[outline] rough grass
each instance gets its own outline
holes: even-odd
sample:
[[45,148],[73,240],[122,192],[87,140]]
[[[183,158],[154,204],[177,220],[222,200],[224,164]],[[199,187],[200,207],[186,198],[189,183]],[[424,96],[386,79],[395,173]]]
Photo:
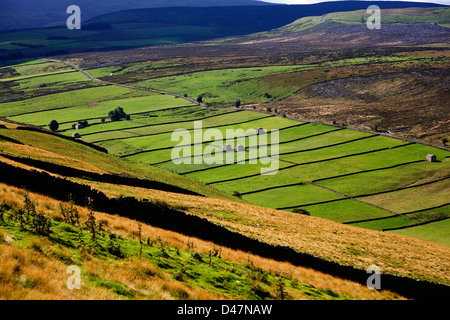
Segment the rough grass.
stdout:
[[[40,236],[22,228],[9,218],[11,210],[23,205],[17,195],[23,196],[24,190],[1,185],[2,212],[6,220],[0,222],[1,289],[0,298],[9,300],[36,299],[150,299],[154,300],[177,299],[278,299],[277,286],[282,280],[287,299],[401,299],[400,296],[384,291],[375,291],[358,284],[332,277],[310,270],[218,246],[208,242],[152,227],[144,224],[141,229],[142,249],[138,242],[138,222],[104,213],[94,213],[97,220],[102,222],[102,229],[97,230],[97,241],[92,241],[89,232],[81,225],[72,226],[63,222],[58,210],[59,202],[40,195],[30,194],[31,200],[52,219],[51,235]],[[69,265],[75,265],[81,268],[81,289],[69,290],[66,285],[68,275],[66,271]],[[86,220],[87,210],[77,206],[82,221]],[[120,244],[120,252],[107,250]],[[78,235],[81,231],[81,243]]]
[[[396,238],[389,234],[341,224],[320,218],[307,216],[295,213],[254,206],[254,205],[169,193],[160,191],[84,181],[93,187],[106,193],[111,196],[133,196],[139,198],[152,200],[163,199],[165,204],[208,219],[229,229],[259,240],[276,245],[284,245],[309,254],[329,260],[363,269],[373,263],[382,266],[384,272],[407,275],[413,274],[417,277],[423,279],[442,279],[438,282],[450,283],[450,281],[439,265],[446,267],[448,263],[449,248],[412,238]],[[346,249],[350,247],[365,254],[355,256],[349,254]]]

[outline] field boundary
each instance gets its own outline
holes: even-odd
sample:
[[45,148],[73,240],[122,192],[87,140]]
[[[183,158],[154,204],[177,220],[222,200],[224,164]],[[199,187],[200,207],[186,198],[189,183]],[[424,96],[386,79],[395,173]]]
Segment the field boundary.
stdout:
[[[375,221],[380,220],[388,219],[393,218],[398,216],[394,215],[391,215],[393,216],[388,216],[376,218],[367,219],[361,220],[357,220],[345,222],[341,222],[344,224],[349,224],[358,223]],[[400,214],[403,216],[404,216],[412,214],[439,208],[444,207],[449,205],[450,203],[447,203],[445,204],[429,208],[419,210],[403,213]]]
[[[362,155],[391,149],[393,148],[386,147],[384,148],[376,149],[374,150],[366,151],[359,153],[352,154],[331,158],[319,160],[309,162],[293,164],[289,166],[283,167],[278,169],[278,171],[284,170],[299,166],[308,165],[310,164],[323,162],[337,160],[350,157]],[[247,176],[239,177],[231,179],[222,180],[211,182],[206,183],[206,185],[220,183],[228,182],[238,180],[255,177],[260,175],[260,173],[249,175]]]
[[[109,199],[105,194],[88,186],[52,176],[45,172],[30,171],[0,162],[0,181],[6,184],[27,189],[31,192],[35,192],[49,196],[61,201],[67,201],[67,195],[71,192],[75,204],[85,206],[88,196],[93,200],[93,210],[123,216],[160,228],[199,238],[229,248],[239,250],[279,261],[285,261],[290,263],[356,282],[365,285],[367,280],[367,272],[348,265],[342,265],[336,262],[323,259],[303,252],[299,252],[290,247],[270,244],[227,229],[208,220],[176,209],[129,197],[125,197]],[[414,299],[440,299],[450,294],[450,286],[444,284],[389,274],[383,274],[383,289],[392,291]]]
[[[432,181],[431,181],[416,185],[399,188],[387,191],[384,191],[371,194],[364,195],[352,196],[340,192],[324,186],[318,185],[314,183],[310,182],[305,182],[304,184],[312,185],[323,189],[328,190],[344,197],[344,198],[325,201],[315,203],[307,204],[303,204],[295,206],[284,207],[276,208],[278,210],[284,210],[291,209],[308,206],[333,202],[339,200],[350,199],[388,212],[398,216],[401,216],[414,221],[418,221],[417,219],[411,218],[404,214],[395,212],[391,210],[365,201],[358,198],[393,192],[399,191],[407,189],[435,183],[443,181],[450,178],[450,177],[447,177]],[[425,209],[420,211],[427,210]]]
[[353,196],[353,198],[357,198],[373,196],[377,195],[382,194],[393,192],[401,191],[402,190],[409,189],[422,186],[431,184],[443,181],[449,179],[450,179],[450,176],[446,176],[446,177],[435,180],[422,183],[414,185],[408,186],[403,187],[390,190],[373,193],[369,194],[365,194]]
[[[7,129],[10,130],[20,130],[37,132],[53,136],[78,143],[96,150],[108,154],[108,150],[100,146],[87,142],[60,134],[56,132],[52,132],[47,130],[40,127],[35,126],[27,124],[20,123],[4,118],[0,118],[0,120],[10,123],[19,125],[17,128],[13,129]],[[19,143],[22,144],[24,143]]]
[[[126,130],[137,129],[147,127],[152,127],[162,125],[173,124],[185,122],[196,121],[206,119],[223,115],[239,112],[244,110],[234,110],[236,111],[231,111],[227,113],[219,114],[191,120],[185,120],[162,123],[150,124],[139,123],[143,125],[138,126],[120,129],[112,129],[108,130],[89,133],[83,134],[83,136],[87,136],[95,134],[110,132],[118,132]],[[144,114],[152,112],[156,112],[168,110],[172,110],[178,108],[188,108],[193,106],[181,106],[177,107],[155,110],[136,113],[131,113],[128,115],[133,115]],[[73,121],[64,122],[59,124],[65,124],[83,120],[93,120],[103,118],[101,117],[95,117],[97,118],[84,119]],[[127,121],[133,123],[137,123],[139,122],[134,122],[130,120],[119,120],[122,121]],[[66,129],[59,132],[73,130],[71,129]],[[91,125],[98,125],[104,123],[96,123]],[[104,117],[107,118],[107,116]],[[112,122],[107,122],[110,123]]]
[[83,170],[43,161],[30,158],[17,157],[6,154],[0,153],[2,157],[24,164],[59,175],[85,179],[86,178],[99,182],[125,185],[134,187],[138,187],[176,193],[199,196],[204,196],[204,195],[176,186],[153,180],[141,179],[129,176],[123,176],[115,174],[102,174],[90,171]]
[[[104,116],[96,117],[79,119],[75,120],[60,122],[59,121],[60,126],[62,124],[76,123],[85,120],[94,120],[104,118],[108,118],[108,116],[106,115]],[[143,114],[147,113],[154,112],[162,111],[170,109],[183,108],[190,107],[192,106],[179,106],[181,107],[177,107],[161,109],[150,111],[141,112],[133,113],[126,113],[129,115],[136,115]],[[66,129],[62,130],[57,131],[59,132],[63,132],[73,130],[71,129]],[[94,126],[100,124],[104,124],[102,123],[92,123],[94,124],[89,124],[89,126]],[[41,125],[40,127],[47,126],[45,125]],[[72,107],[65,107],[68,108],[74,108]]]
[[[216,128],[229,125],[239,124],[246,123],[259,120],[269,118],[274,116],[265,116],[258,118],[235,123],[219,125],[209,126],[211,127],[202,127],[202,129],[207,129]],[[96,134],[100,134],[108,132],[125,132],[125,130],[130,130],[137,129],[145,127],[154,126],[152,125],[144,125],[146,126],[133,127],[116,130],[112,130],[114,129],[98,132],[85,134],[82,136],[86,136]],[[144,137],[157,135],[162,134],[166,134],[171,133],[174,131],[172,130],[170,131],[158,132],[154,133],[146,134],[139,135],[139,137]],[[123,137],[119,138],[109,139],[95,141],[92,143],[97,143],[104,142],[112,140],[124,140],[129,139],[135,137]],[[189,129],[184,129],[188,131],[192,131],[195,129],[193,128]]]
[[323,181],[328,180],[345,177],[360,174],[366,173],[391,169],[402,166],[406,166],[412,164],[418,163],[422,163],[424,161],[422,160],[416,160],[414,161],[408,162],[380,168],[365,170],[359,171],[357,172],[344,174],[325,178],[317,179],[310,181],[315,183]]
[[418,223],[413,225],[399,227],[391,228],[387,228],[380,230],[383,232],[396,230],[400,230],[410,228],[412,228],[425,225],[432,223],[443,221],[449,219],[450,219],[450,217],[444,217],[444,218],[423,222]]
[[[209,141],[203,141],[200,143],[193,143],[189,145],[178,145],[172,146],[153,149],[147,150],[143,150],[138,152],[120,156],[122,158],[133,156],[139,154],[146,153],[163,150],[177,148],[181,148],[214,142],[215,140]],[[272,117],[274,116],[266,116],[268,117],[263,117],[251,120],[240,122],[220,125],[208,127],[202,127],[202,129],[206,129],[217,128],[229,125],[233,125],[252,122]],[[140,135],[139,137],[144,137],[171,133],[174,131],[170,131],[166,132],[162,132],[144,135]],[[137,137],[125,137],[123,138],[109,139],[107,140],[92,142],[95,143],[107,141],[114,140],[124,140],[131,139]],[[233,139],[245,138],[257,135],[258,134],[253,134],[246,136],[236,137]],[[196,129],[194,128],[190,129],[183,129],[189,131],[193,131]],[[302,123],[294,126],[301,126],[307,123]],[[287,127],[281,129],[287,129]]]

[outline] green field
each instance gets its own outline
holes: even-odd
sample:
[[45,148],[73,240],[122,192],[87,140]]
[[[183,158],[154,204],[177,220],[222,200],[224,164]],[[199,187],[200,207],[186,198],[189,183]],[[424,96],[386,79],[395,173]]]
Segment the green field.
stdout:
[[450,219],[446,219],[446,220],[435,222],[428,224],[412,227],[410,228],[388,231],[397,234],[416,238],[421,239],[428,241],[433,242],[449,247],[450,245]]
[[[49,124],[49,119],[54,119],[61,123],[66,122],[75,123],[79,120],[90,119],[96,119],[98,123],[101,117],[108,117],[108,112],[118,107],[122,107],[126,113],[131,115],[135,113],[150,112],[168,108],[185,106],[190,103],[183,99],[178,99],[171,96],[148,93],[142,93],[140,97],[129,89],[119,88],[124,90],[115,91],[115,87],[108,86],[100,89],[92,90],[88,92],[84,90],[77,90],[82,92],[71,93],[71,95],[80,95],[77,105],[69,106],[68,103],[64,103],[65,107],[70,107],[70,113],[65,109],[43,111],[36,113],[10,117],[10,119],[15,121],[29,123],[40,126]],[[86,133],[96,129],[96,125],[84,129]],[[89,94],[89,97],[83,98],[84,94]],[[60,129],[72,127],[68,125]],[[56,97],[59,99],[65,99],[65,97]],[[90,100],[87,104],[84,102]]]
[[[1,81],[14,80],[21,89],[38,96],[18,101],[7,102],[0,105],[0,114],[12,120],[46,127],[53,118],[61,123],[61,134],[71,136],[74,131],[70,127],[79,120],[89,119],[89,127],[77,130],[83,140],[104,147],[111,153],[139,166],[158,171],[160,175],[168,170],[183,176],[184,181],[194,181],[205,188],[205,184],[221,192],[240,197],[242,201],[262,206],[287,210],[302,208],[314,216],[376,230],[405,227],[411,227],[403,230],[427,230],[425,225],[419,228],[414,225],[448,216],[450,153],[444,150],[363,131],[287,119],[274,113],[264,113],[235,109],[212,109],[191,104],[184,99],[111,85],[95,85],[95,87],[71,90],[73,85],[88,81],[79,74],[54,63],[36,62],[8,68],[9,77]],[[165,90],[192,97],[201,95],[207,103],[231,103],[236,100],[260,102],[284,97],[283,93],[269,98],[249,83],[258,83],[259,79],[276,74],[307,70],[310,65],[297,65],[230,69],[198,72],[137,82],[132,85]],[[213,135],[205,136],[200,145],[188,147],[180,153],[181,148],[173,149],[178,145],[194,143],[194,121],[202,121],[202,136],[213,131],[222,135],[222,140]],[[144,66],[140,63],[135,66],[113,67],[91,70],[95,76],[138,70]],[[101,121],[109,111],[119,106],[131,117],[128,121]],[[229,153],[232,163],[225,163],[227,153],[222,152],[222,143],[230,143],[233,147],[239,143],[245,146],[245,151]],[[244,139],[225,141],[227,129],[242,130]],[[204,154],[212,151],[217,163],[195,162]],[[50,88],[58,88],[61,92],[46,94],[40,91],[44,82]],[[277,144],[272,129],[278,130],[278,156],[268,158]],[[185,140],[171,138],[176,129],[183,129]],[[260,126],[268,133],[254,139],[254,130]],[[425,161],[425,155],[435,154],[438,161],[432,163]],[[340,61],[342,65],[362,63],[358,60]],[[172,160],[181,157],[187,162],[177,165]],[[270,169],[275,175],[262,175],[262,169]],[[261,144],[255,158],[255,143]],[[285,88],[288,95],[292,88]],[[157,169],[148,164],[157,164]],[[203,159],[213,160],[206,155]]]
[[[311,69],[317,67],[306,65],[298,65],[296,66],[278,66],[247,68],[228,69],[196,72],[177,76],[173,76],[136,82],[134,85],[147,88],[160,89],[181,94],[186,94],[191,97],[203,96],[204,101],[213,104],[233,103],[238,99],[243,103],[261,102],[284,98],[296,91],[291,88],[285,88],[283,92],[263,92],[257,83],[246,84],[246,80],[263,77],[276,74],[293,72]],[[265,93],[269,93],[271,97],[265,96]]]

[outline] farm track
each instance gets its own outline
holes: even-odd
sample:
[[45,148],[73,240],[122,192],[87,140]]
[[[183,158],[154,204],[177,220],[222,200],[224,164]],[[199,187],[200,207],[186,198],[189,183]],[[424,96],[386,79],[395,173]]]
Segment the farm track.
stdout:
[[112,85],[125,88],[142,91],[146,91],[159,94],[166,95],[170,95],[176,98],[180,98],[185,100],[191,103],[202,107],[206,107],[204,104],[200,103],[195,100],[185,96],[170,92],[161,90],[146,88],[123,84],[105,81],[95,78],[85,71],[80,68],[74,64],[67,61],[58,60],[54,59],[45,59],[48,61],[63,63],[68,66],[82,73],[86,77],[91,80],[97,83],[102,84]]

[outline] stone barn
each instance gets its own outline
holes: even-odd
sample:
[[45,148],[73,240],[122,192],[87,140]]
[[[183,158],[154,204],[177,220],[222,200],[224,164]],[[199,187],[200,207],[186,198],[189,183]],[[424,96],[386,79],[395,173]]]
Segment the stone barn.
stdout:
[[75,124],[74,128],[75,130],[79,130],[85,127],[84,126],[84,125],[80,123],[76,123],[78,124]]
[[80,138],[80,134],[76,132],[75,131],[72,135],[73,138]]
[[263,128],[257,127],[259,128],[255,128],[255,131],[256,135],[260,135],[265,134],[265,132]]
[[237,146],[236,144],[235,151],[238,152],[245,151],[245,149],[243,145],[238,144]]
[[226,152],[231,151],[232,151],[232,148],[230,144],[225,144],[222,146],[222,150]]
[[426,160],[429,162],[436,162],[436,156],[432,154],[428,154],[426,157]]

